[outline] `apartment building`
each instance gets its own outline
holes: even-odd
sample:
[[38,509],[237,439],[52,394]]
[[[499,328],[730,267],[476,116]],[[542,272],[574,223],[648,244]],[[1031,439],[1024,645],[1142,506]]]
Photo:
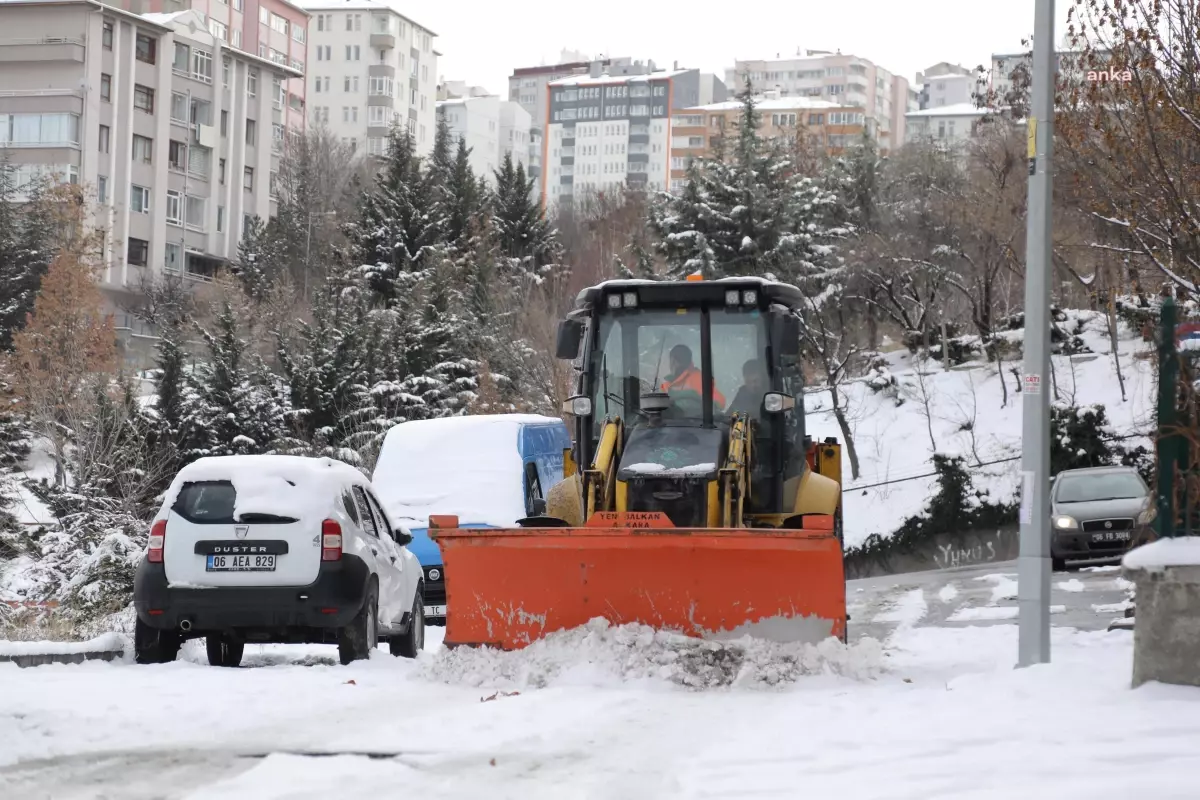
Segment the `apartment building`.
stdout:
[[930,140],[951,147],[962,145],[973,135],[981,119],[988,113],[986,109],[977,107],[973,101],[924,109],[909,113],[906,130],[907,141]]
[[667,190],[670,180],[670,141],[669,118],[673,109],[697,106],[702,90],[702,74],[696,69],[655,70],[651,61],[636,74],[610,74],[594,61],[588,73],[549,82],[548,117],[543,145],[542,197],[544,203],[571,202],[583,191],[609,191],[622,184],[653,190]]
[[914,82],[918,92],[918,110],[960,105],[974,102],[974,95],[982,89],[986,89],[987,77],[959,65],[946,62],[940,62],[917,74]]
[[532,121],[528,112],[518,103],[502,100],[499,104],[499,155],[501,163],[505,155],[510,155],[515,165],[520,164],[528,175],[530,167],[530,153],[533,139],[532,132]]
[[[784,97],[772,92],[756,99],[756,106],[759,116],[758,132],[763,138],[783,140],[790,143],[801,137],[810,151],[837,155],[861,139],[867,127],[867,116],[864,107],[847,106],[814,97]],[[743,109],[741,100],[729,101],[681,109],[671,115],[671,155],[670,192],[680,192],[686,184],[686,171],[692,159],[713,157],[721,140],[736,136]]]
[[381,0],[314,0],[304,6],[314,16],[310,32],[310,59],[307,80],[311,119],[320,121],[343,140],[371,155],[384,155],[391,126],[396,123],[406,126],[420,154],[429,155],[435,138],[438,54],[433,45],[436,34]]
[[[287,0],[107,0],[107,4],[137,13],[171,13],[187,10],[196,11],[211,34],[225,45],[272,61],[302,73],[306,71],[310,20],[308,12]],[[286,129],[297,133],[304,130],[307,118],[305,80],[300,77],[284,79],[277,90],[284,105],[284,124]]]
[[576,75],[587,75],[594,63],[598,63],[603,71],[614,70],[633,65],[632,59],[627,57],[587,59],[580,53],[564,50],[559,64],[514,69],[509,79],[509,101],[519,103],[531,117],[533,128],[544,132],[547,121],[547,102],[548,86],[549,82]]
[[868,128],[882,149],[889,149],[904,141],[905,113],[918,108],[917,93],[902,76],[896,75],[866,59],[853,55],[814,50],[805,50],[792,57],[777,57],[773,59],[739,60],[726,71],[725,82],[732,92],[742,92],[748,80],[753,92],[777,91],[782,96],[799,96],[821,98],[832,102],[864,108],[868,119]]
[[[138,15],[91,0],[11,0],[0,5],[0,20],[8,34],[0,46],[0,154],[18,166],[19,180],[49,174],[85,185],[96,203],[95,224],[106,232],[100,286],[116,312],[162,274],[174,274],[190,281],[205,281],[235,257],[246,225],[255,216],[265,219],[274,214],[273,183],[284,141],[285,105],[271,85],[301,77],[300,71],[228,46],[210,32],[199,11]],[[136,342],[140,329],[118,311],[118,326],[127,342]]]

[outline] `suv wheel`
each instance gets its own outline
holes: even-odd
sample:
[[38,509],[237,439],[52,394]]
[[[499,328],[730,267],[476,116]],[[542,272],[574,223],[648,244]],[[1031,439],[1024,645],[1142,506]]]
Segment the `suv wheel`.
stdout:
[[368,659],[372,650],[378,645],[377,603],[376,590],[373,583],[369,588],[361,609],[349,625],[339,631],[338,644],[341,664],[346,665],[355,660]]
[[181,645],[180,637],[172,631],[166,631],[151,627],[138,618],[135,624],[134,647],[136,664],[150,664],[167,663],[175,661]]
[[206,646],[209,665],[220,667],[238,667],[242,661],[244,650],[244,642],[236,641],[229,636],[212,634],[206,637]]
[[400,636],[389,639],[389,650],[392,655],[408,658],[414,658],[420,653],[424,646],[424,632],[425,624],[423,608],[423,592],[418,588],[410,617],[411,621],[407,632]]

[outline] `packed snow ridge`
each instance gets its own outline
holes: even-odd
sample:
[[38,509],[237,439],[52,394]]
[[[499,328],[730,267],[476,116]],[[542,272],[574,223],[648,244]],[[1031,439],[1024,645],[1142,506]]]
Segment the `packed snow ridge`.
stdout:
[[728,687],[765,688],[793,683],[807,676],[832,675],[866,681],[884,673],[884,651],[879,641],[866,637],[849,646],[831,637],[817,644],[781,644],[748,637],[722,642],[703,640],[637,623],[613,625],[603,618],[596,618],[576,629],[554,632],[522,649],[508,652],[487,648],[447,648],[420,662],[424,677],[444,683],[509,690],[546,687],[558,684],[608,685],[641,680],[666,682],[693,689]]

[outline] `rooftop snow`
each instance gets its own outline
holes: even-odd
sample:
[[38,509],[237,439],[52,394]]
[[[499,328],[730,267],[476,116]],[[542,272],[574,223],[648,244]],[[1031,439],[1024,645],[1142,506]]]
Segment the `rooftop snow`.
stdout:
[[[756,98],[755,107],[759,110],[831,109],[842,108],[855,108],[859,106],[843,105],[830,101],[809,97],[781,97],[779,98]],[[715,111],[736,110],[743,107],[743,102],[739,100],[730,100],[686,109],[686,111]]]
[[395,3],[384,0],[297,0],[297,7],[307,11],[389,11],[402,17],[432,36],[438,35],[427,27],[415,22],[408,12]]
[[186,9],[183,11],[164,13],[147,13],[140,15],[145,19],[149,21],[160,25],[167,26],[171,24],[177,19],[189,13]]
[[981,108],[972,103],[960,103],[906,113],[907,117],[969,116],[983,116],[989,113],[998,113],[994,110]]
[[661,80],[676,77],[694,71],[690,69],[679,69],[681,70],[657,71],[649,74],[631,75],[611,75],[606,73],[596,77],[592,77],[588,74],[571,76],[548,82],[549,86],[561,87],[572,86],[584,86],[647,82],[651,80]]

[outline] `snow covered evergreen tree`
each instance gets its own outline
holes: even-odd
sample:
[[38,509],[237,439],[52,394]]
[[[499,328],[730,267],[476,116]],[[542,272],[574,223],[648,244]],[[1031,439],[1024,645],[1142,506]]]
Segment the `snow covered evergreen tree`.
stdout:
[[667,277],[678,279],[697,271],[711,278],[740,275],[761,276],[771,274],[791,282],[822,280],[839,267],[832,244],[846,233],[833,216],[839,202],[836,194],[796,168],[788,152],[777,142],[764,139],[759,131],[760,117],[756,100],[748,84],[739,97],[743,106],[733,138],[719,146],[721,157],[698,160],[688,165],[687,186],[677,196],[665,195],[651,206],[649,223],[667,265]]
[[53,216],[47,206],[53,199],[40,184],[32,187],[32,197],[27,201],[18,201],[14,170],[7,161],[0,161],[0,350],[11,350],[14,333],[22,327],[33,308],[36,295],[52,257]]
[[559,252],[557,238],[539,203],[535,200],[533,181],[527,178],[523,164],[515,163],[507,152],[500,168],[495,172],[496,186],[493,201],[494,223],[501,253],[511,261],[510,270],[514,273],[522,273],[536,280],[542,278],[546,267],[555,261]]
[[436,259],[435,252],[442,246],[445,226],[445,212],[435,180],[424,170],[409,131],[397,124],[390,131],[388,151],[374,188],[363,196],[361,218],[348,233],[356,246],[362,272],[372,289],[390,306],[397,301],[396,279],[403,273],[416,271]]
[[264,453],[286,435],[289,407],[284,386],[260,361],[249,354],[233,304],[225,299],[217,311],[211,331],[196,325],[208,351],[189,377],[189,393],[183,403],[183,454],[185,462],[208,456]]

